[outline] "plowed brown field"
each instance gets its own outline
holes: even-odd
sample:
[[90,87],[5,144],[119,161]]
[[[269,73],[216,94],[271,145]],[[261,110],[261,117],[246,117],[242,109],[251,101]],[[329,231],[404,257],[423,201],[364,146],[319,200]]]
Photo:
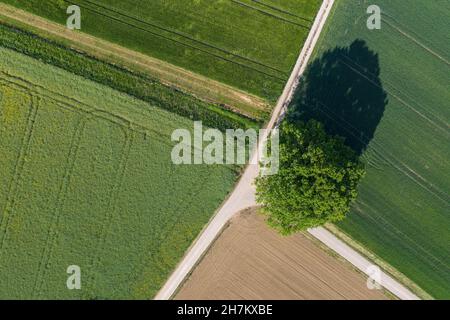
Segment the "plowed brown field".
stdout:
[[248,210],[236,216],[214,244],[178,293],[175,299],[387,299],[382,291],[367,289],[365,276],[357,272],[344,262],[332,257],[315,243],[302,234],[286,237],[280,236],[273,230],[266,226],[263,216],[259,215],[253,210]]

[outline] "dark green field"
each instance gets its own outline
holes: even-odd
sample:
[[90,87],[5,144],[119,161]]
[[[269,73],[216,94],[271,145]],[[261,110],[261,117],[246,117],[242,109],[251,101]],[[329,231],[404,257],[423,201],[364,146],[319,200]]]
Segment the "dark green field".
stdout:
[[310,108],[306,114],[321,119],[332,132],[346,137],[348,143],[361,153],[367,164],[367,174],[360,186],[358,199],[348,219],[338,225],[348,234],[408,277],[433,296],[437,298],[450,298],[450,54],[450,36],[448,25],[450,14],[450,2],[443,0],[425,1],[417,0],[403,1],[381,0],[375,1],[383,11],[382,30],[369,30],[366,26],[367,15],[366,10],[370,3],[351,0],[339,0],[322,36],[310,74],[306,77],[301,98]]
[[71,4],[78,4],[82,10],[82,31],[111,41],[234,86],[274,102],[281,92],[299,53],[320,4],[321,0],[287,0],[279,1],[257,0],[227,0],[223,1],[199,0],[178,0],[174,1],[158,0],[135,1],[127,0],[114,1],[106,0],[93,1],[85,0],[66,1],[62,0],[27,0],[3,0],[1,1],[64,24],[67,18],[66,9]]

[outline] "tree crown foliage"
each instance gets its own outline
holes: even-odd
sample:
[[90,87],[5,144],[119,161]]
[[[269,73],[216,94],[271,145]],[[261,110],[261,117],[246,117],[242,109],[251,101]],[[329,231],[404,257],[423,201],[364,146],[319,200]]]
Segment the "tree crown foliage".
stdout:
[[327,222],[341,221],[349,210],[350,203],[356,198],[358,183],[365,173],[364,167],[357,155],[352,149],[344,144],[344,139],[337,136],[331,136],[326,133],[322,124],[314,119],[304,123],[284,122],[280,128],[280,169],[276,175],[258,177],[256,184],[257,188],[257,200],[263,207],[263,211],[268,217],[269,224],[284,234],[289,234],[321,225]]

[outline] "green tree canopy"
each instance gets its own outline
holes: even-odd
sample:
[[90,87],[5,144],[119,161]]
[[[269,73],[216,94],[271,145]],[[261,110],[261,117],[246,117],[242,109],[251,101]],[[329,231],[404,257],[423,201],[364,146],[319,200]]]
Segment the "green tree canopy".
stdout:
[[257,192],[257,200],[263,207],[263,211],[268,217],[269,224],[284,234],[289,234],[321,225],[327,222],[341,221],[349,210],[350,203],[356,198],[358,183],[365,173],[364,166],[354,151],[344,144],[344,139],[336,136],[329,136],[325,131],[322,124],[314,120],[310,120],[306,123],[301,122],[297,123],[285,122],[280,126],[280,142],[279,149],[280,157],[279,172],[274,175],[258,177],[256,182]]

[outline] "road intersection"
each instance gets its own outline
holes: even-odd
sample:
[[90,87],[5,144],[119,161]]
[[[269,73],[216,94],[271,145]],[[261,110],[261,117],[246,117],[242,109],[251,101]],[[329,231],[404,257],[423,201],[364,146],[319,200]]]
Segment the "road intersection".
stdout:
[[[195,241],[154,299],[159,300],[170,299],[196,265],[230,219],[237,213],[247,208],[257,205],[256,201],[254,181],[260,171],[258,165],[249,164],[232,193],[225,201]],[[336,0],[324,0],[305,43],[298,58],[290,77],[277,103],[267,127],[265,140],[271,129],[275,128],[282,119],[298,85],[300,79],[306,68],[335,1]],[[317,228],[309,230],[310,234],[343,257],[364,273],[370,276],[368,268],[374,264],[340,240],[330,232],[323,228]],[[409,300],[419,298],[382,270],[379,278],[382,286],[399,298]],[[261,151],[262,145],[258,145],[259,150],[252,155],[257,158]],[[249,163],[258,163],[254,159]]]

